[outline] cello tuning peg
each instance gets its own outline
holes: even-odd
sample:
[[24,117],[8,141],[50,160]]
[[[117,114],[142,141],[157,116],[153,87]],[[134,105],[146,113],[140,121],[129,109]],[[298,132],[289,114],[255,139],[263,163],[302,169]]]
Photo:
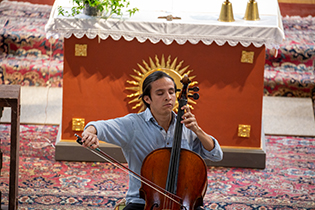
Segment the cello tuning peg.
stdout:
[[180,92],[182,90],[180,89],[176,89],[176,92]]
[[198,92],[199,91],[199,87],[195,87],[197,86],[187,89],[190,91]]
[[198,100],[199,98],[199,94],[197,93],[192,94],[194,95],[188,95],[188,97],[195,99],[193,100]]

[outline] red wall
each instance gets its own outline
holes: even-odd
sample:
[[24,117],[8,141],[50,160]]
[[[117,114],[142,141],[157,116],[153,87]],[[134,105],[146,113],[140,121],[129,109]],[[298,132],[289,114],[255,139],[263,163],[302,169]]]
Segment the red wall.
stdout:
[[[223,146],[250,147],[260,147],[261,137],[263,82],[263,75],[265,56],[265,47],[257,48],[253,46],[246,48],[240,45],[233,47],[227,45],[219,46],[214,43],[209,46],[200,43],[195,45],[188,43],[181,45],[174,43],[167,45],[161,42],[153,44],[149,41],[140,44],[137,40],[129,41],[121,40],[115,41],[110,38],[99,41],[95,39],[91,40],[85,37],[81,39],[72,37],[65,40],[64,82],[63,95],[62,134],[62,140],[75,139],[71,126],[72,118],[85,118],[86,122],[94,120],[114,118],[135,111],[130,108],[134,105],[127,104],[130,100],[126,96],[132,92],[125,90],[128,85],[125,80],[134,80],[129,75],[135,75],[133,69],[140,70],[136,63],[142,64],[142,59],[149,63],[149,56],[154,60],[156,55],[160,60],[163,53],[166,59],[170,54],[173,61],[177,56],[178,61],[183,61],[182,68],[188,65],[194,71],[189,75],[196,75],[195,81],[199,81],[200,98],[194,108],[193,112],[196,116],[201,127],[207,132],[215,136]],[[250,139],[238,137],[238,124],[247,124],[252,126]],[[87,57],[74,57],[74,44],[88,44]],[[255,52],[254,64],[241,63],[241,54],[243,50]]]

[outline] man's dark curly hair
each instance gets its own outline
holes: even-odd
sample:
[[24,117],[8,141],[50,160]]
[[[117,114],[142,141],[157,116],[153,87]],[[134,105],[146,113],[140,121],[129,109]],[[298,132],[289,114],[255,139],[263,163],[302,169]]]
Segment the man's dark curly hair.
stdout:
[[173,78],[164,72],[162,71],[156,71],[147,76],[143,83],[142,88],[142,93],[139,98],[142,98],[142,100],[146,107],[150,108],[150,104],[146,103],[144,99],[144,96],[148,95],[151,100],[151,91],[152,85],[151,87],[152,82],[153,82],[165,77],[169,78],[173,81],[175,90],[176,90],[176,84]]

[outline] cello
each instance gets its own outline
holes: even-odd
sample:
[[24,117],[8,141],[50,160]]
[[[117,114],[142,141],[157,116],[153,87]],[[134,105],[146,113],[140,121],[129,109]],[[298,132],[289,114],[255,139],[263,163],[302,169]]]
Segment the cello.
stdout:
[[[145,210],[154,209],[158,210],[175,209],[184,209],[191,210],[203,205],[203,198],[206,192],[207,184],[207,169],[204,160],[197,154],[189,150],[183,149],[181,147],[182,135],[182,128],[183,124],[181,122],[184,112],[181,108],[187,104],[188,92],[190,90],[197,92],[199,88],[188,88],[190,81],[187,75],[180,81],[184,84],[178,99],[179,104],[176,124],[172,148],[161,148],[153,151],[144,159],[141,171],[141,175],[137,174],[121,164],[103,152],[98,148],[95,149],[87,148],[97,155],[126,171],[141,181],[142,185],[140,189],[140,197],[146,201]],[[77,137],[77,143],[82,144],[81,137],[75,134]],[[193,95],[194,99],[198,99],[200,95],[196,94]]]
[[[198,87],[192,88],[188,88],[190,81],[186,74],[181,81],[183,86],[178,98],[178,108],[177,119],[172,148],[161,148],[153,151],[144,159],[141,171],[141,176],[146,178],[161,187],[165,187],[165,193],[177,196],[181,198],[175,202],[162,194],[157,192],[146,185],[142,183],[140,190],[140,197],[146,200],[145,210],[149,210],[154,209],[158,210],[173,209],[171,210],[181,209],[192,210],[203,205],[203,198],[206,192],[207,184],[207,168],[203,159],[196,152],[181,148],[182,134],[182,128],[183,124],[181,122],[184,112],[181,108],[187,104],[188,90],[198,91]],[[194,99],[199,99],[199,94],[193,94]]]

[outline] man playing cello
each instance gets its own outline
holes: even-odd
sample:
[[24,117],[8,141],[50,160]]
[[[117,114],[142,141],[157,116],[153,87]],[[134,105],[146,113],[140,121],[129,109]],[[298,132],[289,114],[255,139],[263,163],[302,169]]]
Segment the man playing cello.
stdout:
[[[107,120],[94,121],[87,124],[82,134],[83,145],[94,149],[99,147],[99,140],[120,146],[127,161],[129,169],[139,174],[144,160],[149,153],[160,148],[172,147],[176,121],[176,115],[173,110],[176,100],[176,85],[173,79],[168,75],[161,71],[156,71],[149,75],[144,81],[142,87],[142,100],[147,107],[145,111],[137,114],[129,114],[123,117]],[[204,159],[208,159],[212,161],[220,161],[224,157],[218,141],[200,128],[195,117],[191,112],[189,107],[186,105],[181,108],[185,111],[182,117],[181,123],[183,123],[182,134],[181,148],[189,150],[198,154]],[[130,175],[129,180],[129,189],[126,197],[127,205],[124,210],[142,210],[145,206],[145,200],[140,197],[139,190],[142,182]],[[202,207],[198,207],[195,209],[202,209]]]

